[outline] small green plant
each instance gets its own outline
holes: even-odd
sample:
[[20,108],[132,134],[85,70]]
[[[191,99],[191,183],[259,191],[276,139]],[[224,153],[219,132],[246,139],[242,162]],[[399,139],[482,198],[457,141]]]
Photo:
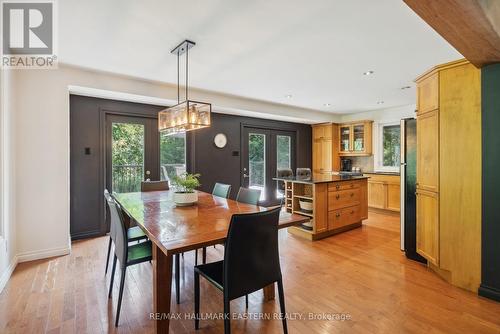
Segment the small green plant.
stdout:
[[195,188],[199,187],[200,185],[199,179],[200,175],[201,174],[195,174],[183,173],[183,174],[173,177],[172,181],[174,185],[178,188],[176,192],[181,193],[193,193]]

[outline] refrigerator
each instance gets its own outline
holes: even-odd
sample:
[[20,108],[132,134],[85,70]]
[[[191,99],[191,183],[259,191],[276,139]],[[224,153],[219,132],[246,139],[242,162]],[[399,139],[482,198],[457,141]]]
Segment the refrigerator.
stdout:
[[404,251],[408,258],[419,262],[426,263],[425,259],[417,253],[416,248],[416,169],[417,149],[416,144],[417,134],[416,119],[411,118],[401,120],[401,127],[400,132],[401,136],[400,147],[401,156],[400,160],[401,164],[400,172],[401,182],[400,181],[401,197],[400,221],[401,227],[401,250]]

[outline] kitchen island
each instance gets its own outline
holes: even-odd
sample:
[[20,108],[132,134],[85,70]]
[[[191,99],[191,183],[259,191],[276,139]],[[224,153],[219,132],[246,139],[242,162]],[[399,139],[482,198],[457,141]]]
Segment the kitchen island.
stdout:
[[291,227],[287,230],[293,234],[312,240],[316,240],[362,226],[362,220],[368,219],[368,205],[367,182],[368,177],[364,176],[322,175],[307,179],[295,178],[273,178],[275,180],[284,182],[285,200],[284,205],[287,212],[303,215],[309,217],[310,221],[299,226]]

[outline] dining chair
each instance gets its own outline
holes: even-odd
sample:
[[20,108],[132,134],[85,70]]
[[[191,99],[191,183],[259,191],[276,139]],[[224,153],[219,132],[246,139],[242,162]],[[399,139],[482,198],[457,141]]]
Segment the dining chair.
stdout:
[[[128,242],[131,242],[145,240],[148,238],[139,226],[134,226],[127,229],[127,238]],[[108,246],[106,266],[105,271],[106,276],[109,264],[109,260],[111,251],[112,241],[113,236],[116,232],[114,230],[114,226],[110,223],[110,236]],[[104,191],[104,196],[106,200],[107,204],[111,198],[110,192],[106,189]]]
[[127,234],[121,209],[118,203],[111,197],[108,200],[108,205],[110,209],[111,224],[114,232],[111,236],[115,246],[114,249],[114,256],[108,298],[111,298],[117,259],[119,261],[121,273],[120,282],[119,295],[116,314],[115,327],[118,326],[124,287],[126,272],[127,267],[152,260],[152,244],[150,240],[136,244],[129,245],[127,238]]
[[[164,191],[169,190],[169,181],[141,181],[141,192]],[[175,275],[176,300],[176,304],[180,304],[180,259],[179,254],[174,255]]]
[[231,189],[231,185],[220,183],[215,183],[212,193],[213,197],[214,196],[225,198],[227,199],[229,197]]
[[169,190],[169,182],[167,181],[142,181],[141,184],[141,192],[161,191]]
[[246,296],[246,308],[248,308],[248,295],[271,284],[278,283],[280,310],[284,333],[287,333],[287,325],[285,315],[285,301],[279,255],[278,234],[278,224],[280,212],[280,207],[268,211],[246,214],[236,214],[232,216],[225,245],[224,260],[195,266],[194,271],[195,317],[195,329],[199,329],[200,311],[200,274],[223,293],[224,317],[224,334],[230,334],[230,301],[243,296]]
[[236,201],[249,204],[258,205],[259,200],[261,192],[259,189],[253,189],[240,187],[238,192],[237,194]]

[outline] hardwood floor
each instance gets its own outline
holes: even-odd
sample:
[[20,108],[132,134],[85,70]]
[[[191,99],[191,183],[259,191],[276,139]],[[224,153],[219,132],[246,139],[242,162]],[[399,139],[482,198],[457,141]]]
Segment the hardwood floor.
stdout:
[[[399,217],[370,212],[369,218],[361,228],[312,243],[293,236],[284,231],[279,232],[287,310],[290,317],[288,324],[290,333],[500,333],[500,303],[496,303],[450,285],[422,265],[406,259],[399,249]],[[118,292],[119,273],[117,272],[112,300],[107,298],[108,276],[103,276],[108,237],[73,242],[72,255],[19,264],[0,297],[0,333],[100,333],[105,332],[128,333],[152,333],[153,325],[149,319],[152,305],[152,267],[147,263],[131,267],[127,272],[120,324],[116,330],[113,325]],[[183,318],[193,312],[193,272],[194,252],[185,254],[181,280],[181,305],[172,304],[172,312],[181,314],[181,319],[171,321],[171,333],[194,333],[194,320]],[[282,333],[281,321],[275,320],[240,320],[232,320],[233,333]],[[222,313],[222,294],[202,279],[201,298],[201,313]],[[258,312],[279,312],[278,301],[263,303],[262,291],[250,295],[249,313],[253,318],[259,316]],[[201,328],[197,333],[223,333],[222,320],[201,320]],[[310,313],[325,315],[344,314],[349,320],[320,320],[308,319]],[[220,245],[217,249],[209,248],[208,261],[222,258],[223,249]],[[232,312],[244,313],[244,298],[231,302]]]

